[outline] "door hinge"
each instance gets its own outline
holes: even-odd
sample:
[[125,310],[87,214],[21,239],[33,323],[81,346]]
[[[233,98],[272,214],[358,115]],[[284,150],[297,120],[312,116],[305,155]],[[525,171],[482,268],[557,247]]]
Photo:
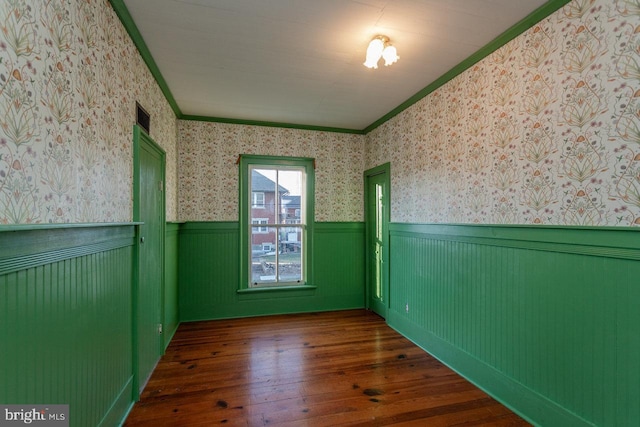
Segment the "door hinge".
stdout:
[[161,193],[163,190],[163,182],[162,180],[158,182],[158,188]]

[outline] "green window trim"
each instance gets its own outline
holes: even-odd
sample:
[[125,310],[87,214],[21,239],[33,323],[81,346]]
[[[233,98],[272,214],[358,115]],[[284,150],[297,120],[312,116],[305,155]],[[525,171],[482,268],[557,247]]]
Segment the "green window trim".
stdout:
[[[313,235],[315,204],[315,182],[314,160],[313,158],[252,155],[241,154],[239,164],[239,204],[240,228],[239,232],[240,240],[239,248],[240,252],[240,269],[238,289],[238,293],[253,292],[261,292],[267,290],[287,290],[314,289],[312,264],[313,254]],[[280,285],[266,284],[262,286],[250,286],[250,280],[251,246],[250,241],[251,235],[250,216],[252,199],[250,185],[250,170],[255,166],[280,168],[293,167],[304,168],[306,176],[305,185],[306,203],[305,207],[306,237],[302,243],[302,260],[304,275],[301,283],[282,284]]]

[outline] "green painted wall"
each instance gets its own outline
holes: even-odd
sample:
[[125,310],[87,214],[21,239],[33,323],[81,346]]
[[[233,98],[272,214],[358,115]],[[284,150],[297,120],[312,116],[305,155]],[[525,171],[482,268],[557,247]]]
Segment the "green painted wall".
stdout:
[[180,224],[176,223],[167,223],[165,230],[165,276],[164,299],[163,324],[164,328],[164,346],[167,347],[179,325],[178,296],[178,252],[179,232]]
[[17,227],[0,229],[0,379],[0,402],[22,404],[35,403],[70,404],[70,426],[117,425],[132,405],[132,301],[133,257],[135,229],[134,225],[90,226]]
[[518,226],[422,225],[393,223],[391,227],[391,288],[388,323],[431,353],[537,425],[550,426],[592,425],[605,426],[640,425],[640,285],[640,230],[625,228],[536,227]]
[[[392,224],[390,228],[390,289],[389,324],[535,424],[547,426],[596,425],[639,425],[640,419],[640,312],[637,308],[640,297],[640,242],[636,228],[606,228]],[[132,295],[135,225],[75,226],[12,227],[0,230],[0,358],[0,402],[71,403],[72,425],[116,425],[132,404]],[[364,307],[364,223],[315,223],[315,289],[238,293],[238,226],[237,222],[168,224],[166,236],[165,343],[178,325],[177,293],[182,321]]]
[[359,308],[364,307],[364,223],[314,223],[314,277],[310,284],[316,289],[277,290],[273,289],[238,293],[239,249],[239,227],[237,222],[190,222],[181,225],[179,247],[179,294],[180,316],[181,321],[253,316],[284,313],[307,312]]

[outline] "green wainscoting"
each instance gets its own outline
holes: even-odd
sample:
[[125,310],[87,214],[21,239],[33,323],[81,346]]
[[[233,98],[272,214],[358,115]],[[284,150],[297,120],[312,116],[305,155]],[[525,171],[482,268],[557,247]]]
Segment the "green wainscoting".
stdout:
[[179,235],[180,223],[167,223],[165,229],[165,277],[164,300],[163,323],[164,329],[163,333],[164,337],[164,345],[165,349],[169,344],[179,325],[178,296],[178,261]]
[[132,326],[132,290],[135,225],[122,225],[7,227],[0,230],[0,402],[20,404],[70,404],[70,426],[115,426],[121,421],[133,403]]
[[395,224],[390,227],[391,292],[388,324],[535,424],[543,426],[628,426],[640,424],[640,230],[628,228],[604,228]]
[[360,308],[364,307],[364,223],[314,223],[314,244],[313,277],[309,287],[281,290],[276,289],[238,292],[239,278],[239,226],[237,222],[187,222],[180,227],[179,256],[179,300],[181,321],[190,321],[301,312],[308,312]]

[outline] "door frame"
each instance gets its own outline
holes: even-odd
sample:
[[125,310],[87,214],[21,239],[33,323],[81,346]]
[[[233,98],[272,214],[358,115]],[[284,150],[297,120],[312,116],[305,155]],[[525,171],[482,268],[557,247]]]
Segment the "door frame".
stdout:
[[370,178],[385,175],[385,179],[386,191],[383,195],[383,203],[388,208],[384,210],[383,219],[383,246],[387,249],[383,251],[382,262],[382,267],[380,270],[382,273],[382,281],[383,295],[386,296],[384,303],[385,314],[377,313],[386,318],[390,305],[389,260],[389,245],[390,241],[389,236],[390,209],[391,177],[390,162],[383,164],[367,170],[364,173],[364,205],[365,227],[365,306],[368,310],[372,310],[370,305],[372,284],[371,269],[372,268],[371,261],[372,257],[371,250],[371,239],[372,225],[370,220],[369,203],[369,186]]
[[[143,146],[157,153],[161,159],[161,177],[163,184],[161,195],[161,218],[165,218],[161,223],[160,242],[161,250],[161,265],[165,265],[166,206],[166,153],[137,123],[133,128],[133,187],[132,191],[133,221],[136,225],[136,235],[134,249],[134,259],[132,297],[132,344],[133,396],[134,401],[138,401],[140,394],[140,381],[145,380],[139,378],[138,320],[138,314],[140,275],[140,255],[141,209],[140,205],[141,195],[141,189],[140,174],[141,170],[140,159],[140,153]],[[163,267],[161,274],[161,288],[160,321],[164,326],[164,298],[165,272]],[[164,350],[163,339],[159,339],[159,354],[163,354]]]

